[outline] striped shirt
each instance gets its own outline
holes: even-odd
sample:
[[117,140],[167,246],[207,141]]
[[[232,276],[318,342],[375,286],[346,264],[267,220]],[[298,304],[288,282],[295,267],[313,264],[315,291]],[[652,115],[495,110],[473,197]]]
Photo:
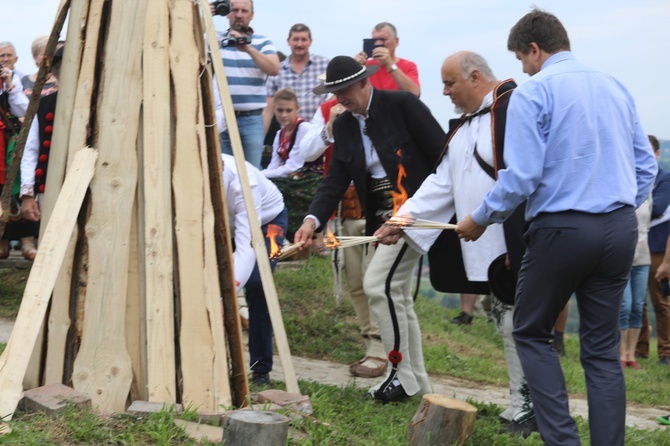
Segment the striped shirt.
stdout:
[[[266,106],[266,89],[265,85],[267,76],[262,70],[258,68],[249,54],[238,50],[235,46],[220,47],[234,109],[238,111],[247,111],[261,109]],[[264,36],[255,33],[251,35],[251,45],[260,52],[264,54],[276,54],[276,49],[270,40]],[[220,41],[228,36],[228,32],[223,33],[219,32],[217,36]]]
[[267,83],[267,97],[274,97],[275,93],[281,88],[290,88],[296,92],[300,108],[299,112],[299,116],[308,121],[312,119],[321,103],[327,98],[327,94],[317,95],[312,92],[313,88],[319,86],[322,82],[316,78],[325,72],[330,59],[321,56],[310,54],[308,62],[301,73],[296,73],[290,65],[290,56],[281,63],[278,76],[269,76]]

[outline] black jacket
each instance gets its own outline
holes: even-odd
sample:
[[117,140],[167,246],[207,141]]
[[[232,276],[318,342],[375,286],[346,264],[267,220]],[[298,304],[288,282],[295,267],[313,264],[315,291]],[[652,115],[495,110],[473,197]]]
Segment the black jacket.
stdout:
[[[396,187],[400,163],[408,174],[401,183],[411,198],[437,162],[445,142],[445,133],[425,105],[413,94],[402,91],[389,91],[373,89],[372,97],[366,122],[366,130],[374,146],[390,182]],[[335,141],[330,165],[327,175],[321,183],[315,197],[310,206],[308,213],[315,215],[323,225],[336,209],[338,204],[349,185],[353,180],[366,220],[366,234],[372,234],[376,228],[375,206],[368,194],[368,175],[366,167],[364,148],[360,133],[359,122],[350,112],[345,112],[334,121],[333,132]]]

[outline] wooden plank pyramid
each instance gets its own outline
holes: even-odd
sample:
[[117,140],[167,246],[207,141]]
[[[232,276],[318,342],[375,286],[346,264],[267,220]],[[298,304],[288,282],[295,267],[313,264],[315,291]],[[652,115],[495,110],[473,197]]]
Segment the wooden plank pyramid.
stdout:
[[99,413],[123,412],[132,400],[185,404],[207,412],[223,412],[227,407],[244,405],[248,393],[232,267],[232,255],[221,176],[221,159],[212,88],[212,66],[217,78],[228,126],[252,227],[252,243],[256,252],[288,391],[299,393],[292,365],[264,243],[248,185],[242,150],[208,4],[191,0],[62,0],[46,56],[52,55],[65,13],[69,15],[42,217],[40,248],[29,278],[15,328],[0,361],[0,417],[11,418],[24,389],[62,382],[88,395]]

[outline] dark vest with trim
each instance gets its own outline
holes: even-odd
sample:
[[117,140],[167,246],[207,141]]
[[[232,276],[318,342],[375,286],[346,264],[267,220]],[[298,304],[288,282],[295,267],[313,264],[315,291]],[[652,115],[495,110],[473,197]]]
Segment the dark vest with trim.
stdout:
[[[489,294],[490,290],[488,282],[473,282],[468,280],[462,258],[462,252],[459,239],[453,230],[444,230],[432,246],[428,254],[430,266],[430,278],[433,288],[440,292],[455,293]],[[507,107],[512,93],[517,84],[513,80],[509,79],[499,83],[494,89],[494,100],[488,111],[491,113],[492,140],[494,166],[481,165],[483,161],[477,160],[481,168],[487,172],[492,178],[497,179],[497,171],[505,168],[503,156]],[[523,218],[525,206],[523,203],[503,225],[505,239],[512,264],[512,270],[518,272],[522,256],[525,249],[521,236],[524,222]],[[435,169],[447,151],[449,143],[457,131],[468,119],[462,117],[450,120],[445,146]],[[459,220],[456,214],[450,222],[454,224]]]
[[44,193],[45,189],[48,163],[50,155],[51,141],[53,133],[53,128],[57,97],[57,91],[56,93],[41,97],[37,112],[40,147],[39,145],[38,159],[35,171],[35,183],[34,187],[35,193]]

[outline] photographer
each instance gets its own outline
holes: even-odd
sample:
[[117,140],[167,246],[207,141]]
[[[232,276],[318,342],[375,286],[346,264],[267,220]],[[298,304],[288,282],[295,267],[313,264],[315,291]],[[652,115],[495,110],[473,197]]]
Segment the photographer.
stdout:
[[378,65],[382,68],[370,78],[371,85],[376,89],[385,90],[402,90],[410,92],[418,97],[420,96],[420,89],[418,69],[415,63],[408,60],[397,57],[395,53],[399,40],[395,26],[387,22],[381,22],[375,26],[371,33],[374,41],[374,47],[370,55],[363,51],[354,56],[355,60],[362,65]]
[[[231,0],[228,16],[230,27],[225,33],[218,33],[222,56],[244,152],[246,160],[257,168],[261,168],[261,157],[263,148],[264,132],[262,113],[266,103],[266,81],[268,75],[277,75],[279,71],[279,60],[274,46],[270,40],[264,36],[255,33],[249,25],[254,15],[252,0]],[[221,132],[222,152],[228,154],[232,154],[228,130]],[[216,2],[211,5],[212,11],[221,14],[225,13],[225,2]]]

